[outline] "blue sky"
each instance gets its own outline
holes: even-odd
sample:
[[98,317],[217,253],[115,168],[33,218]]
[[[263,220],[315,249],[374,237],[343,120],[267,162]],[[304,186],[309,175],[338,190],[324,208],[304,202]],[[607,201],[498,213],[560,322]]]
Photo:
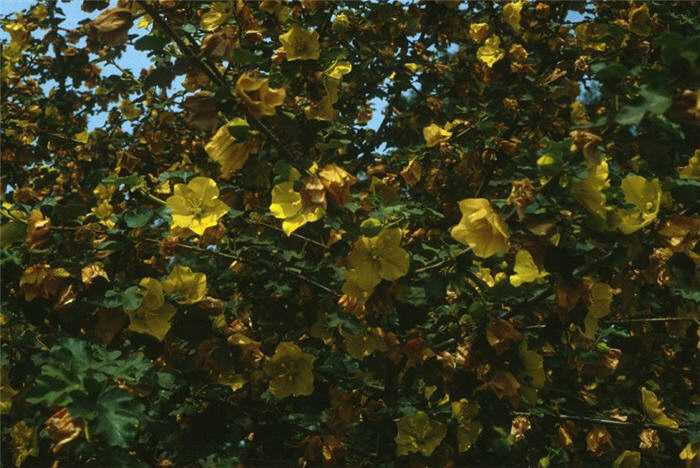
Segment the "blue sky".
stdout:
[[[70,29],[79,26],[79,22],[88,19],[93,19],[100,14],[100,10],[89,13],[81,10],[82,0],[72,0],[58,3],[59,8],[63,10],[65,19],[60,26]],[[121,57],[115,61],[121,68],[130,70],[135,76],[139,75],[141,69],[151,66],[146,52],[137,51],[132,47],[128,47]],[[22,11],[37,3],[31,0],[0,0],[0,16]],[[374,99],[372,103],[374,110],[373,116],[366,126],[372,129],[377,129],[383,117],[387,102],[381,99]],[[107,114],[103,112],[89,117],[88,124],[88,130],[104,125]],[[109,64],[101,63],[103,74],[108,75],[121,73],[117,68]],[[176,78],[172,86],[179,87],[182,83],[184,77],[180,76]],[[580,19],[580,15],[573,13],[566,20],[573,21]],[[9,40],[8,34],[0,29],[0,38]],[[135,24],[131,32],[142,34],[146,31],[136,29]],[[458,49],[458,45],[452,45],[452,53]],[[47,84],[45,88],[45,92],[49,91],[51,84]],[[116,0],[111,0],[112,6],[116,5]]]

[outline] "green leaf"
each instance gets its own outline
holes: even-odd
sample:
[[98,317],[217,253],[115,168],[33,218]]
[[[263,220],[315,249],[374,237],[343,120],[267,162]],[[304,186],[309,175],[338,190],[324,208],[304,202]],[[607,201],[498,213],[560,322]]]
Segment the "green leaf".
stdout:
[[106,177],[101,180],[101,183],[106,184],[125,185],[130,186],[134,185],[138,183],[140,179],[138,174],[135,173],[128,176],[116,177]]
[[163,66],[159,66],[154,68],[144,80],[143,83],[145,90],[156,86],[163,88],[168,88],[175,76],[172,68]]
[[241,141],[246,140],[249,136],[249,124],[245,119],[241,118],[235,118],[227,123],[227,129],[230,135],[237,140]]
[[116,386],[112,386],[104,390],[100,395],[97,402],[98,417],[95,424],[94,433],[104,437],[109,445],[128,448],[136,435],[138,426],[142,420],[144,407],[134,399],[130,393]]
[[147,51],[145,50],[161,51],[170,41],[170,39],[162,36],[152,35],[147,35],[149,36],[144,36],[134,41],[134,47],[136,50]]
[[129,310],[135,310],[139,308],[144,297],[141,295],[139,286],[131,286],[122,292],[121,297],[121,303],[124,309]]
[[638,106],[625,106],[621,108],[620,113],[619,111],[614,120],[618,123],[624,125],[638,125],[643,118],[646,112],[646,107],[642,105]]
[[16,221],[10,221],[0,226],[0,246],[5,249],[16,243],[24,240],[26,233],[26,224]]
[[648,111],[654,114],[662,114],[672,105],[672,97],[660,91],[654,90],[647,86],[641,86],[640,95],[644,98],[646,107]]
[[259,62],[263,60],[263,57],[256,54],[245,49],[239,48],[234,48],[233,55],[233,62],[246,64],[250,64]]
[[153,211],[144,207],[138,207],[129,211],[124,214],[124,219],[126,223],[129,228],[139,228],[147,225],[153,215]]
[[695,289],[675,288],[674,287],[673,292],[684,299],[691,300],[696,302],[700,302],[700,290]]
[[197,27],[194,24],[190,23],[185,23],[181,28],[183,31],[189,34],[193,34],[197,31]]
[[194,171],[184,170],[176,170],[178,171],[160,173],[159,177],[159,181],[164,182],[171,179],[175,179],[180,180],[187,183],[187,180],[195,175]]
[[641,104],[632,106],[632,105],[623,106],[616,116],[615,121],[620,124],[627,125],[638,125],[642,120],[647,111],[657,115],[665,112],[672,105],[672,97],[658,90],[654,90],[647,86],[643,86],[640,90],[640,96],[644,99]]

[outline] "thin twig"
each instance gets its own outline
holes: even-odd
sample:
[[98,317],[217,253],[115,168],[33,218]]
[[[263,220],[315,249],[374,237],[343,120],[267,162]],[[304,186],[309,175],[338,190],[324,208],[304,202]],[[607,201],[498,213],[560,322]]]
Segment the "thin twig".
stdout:
[[[538,417],[542,417],[563,420],[574,420],[602,424],[622,426],[642,427],[651,427],[657,429],[674,430],[668,427],[656,424],[643,422],[623,421],[602,418],[565,414],[555,414],[535,415],[529,412],[512,411],[511,414],[515,416]],[[679,425],[679,430],[683,431],[687,427],[691,426]]]
[[[184,54],[194,61],[203,72],[215,83],[223,87],[230,98],[238,100],[231,92],[230,87],[223,77],[219,74],[217,68],[209,65],[205,58],[199,56],[193,48],[198,46],[192,38],[192,48],[184,42],[158,13],[157,9],[144,2],[140,4],[153,19],[155,25],[166,33],[176,44]],[[271,131],[258,118],[253,115],[245,105],[242,106],[247,117],[252,123],[279,152],[289,159],[294,159],[293,155]],[[234,117],[229,113],[224,112],[228,119]]]

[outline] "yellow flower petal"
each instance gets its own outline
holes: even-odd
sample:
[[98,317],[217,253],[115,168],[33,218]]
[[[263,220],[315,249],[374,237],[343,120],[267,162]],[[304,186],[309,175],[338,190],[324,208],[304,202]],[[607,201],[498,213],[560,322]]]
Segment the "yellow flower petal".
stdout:
[[395,439],[397,445],[396,452],[397,456],[406,455],[410,453],[420,453],[426,457],[431,455],[444,438],[446,436],[447,430],[445,425],[428,417],[426,413],[422,411],[418,411],[415,415],[402,417],[397,423],[398,432]]
[[490,68],[496,63],[505,57],[505,50],[500,47],[501,40],[499,36],[493,35],[487,39],[484,45],[477,50],[477,56],[478,60],[485,64]]
[[549,274],[544,270],[540,270],[535,263],[533,258],[529,251],[523,249],[518,251],[515,258],[516,262],[514,268],[515,274],[510,277],[510,282],[513,286],[518,287],[524,283],[536,281],[547,276]]
[[402,236],[401,230],[397,228],[383,229],[376,237],[361,236],[355,243],[347,258],[348,263],[357,273],[356,281],[361,288],[367,291],[371,291],[381,279],[393,281],[407,274],[409,267],[410,259],[407,251],[399,247]]
[[264,373],[270,380],[269,389],[275,398],[282,399],[290,396],[300,396],[311,395],[314,390],[313,363],[316,358],[312,354],[303,352],[296,344],[288,342],[280,342],[276,348],[274,355],[267,359],[263,367]]
[[202,16],[200,24],[201,28],[206,31],[213,31],[226,22],[233,16],[234,2],[221,2],[213,2],[209,10]]
[[500,216],[493,209],[488,199],[479,198],[477,199],[465,199],[459,202],[462,218],[459,223],[451,229],[451,234],[454,239],[471,248],[474,254],[482,258],[487,258],[498,253],[505,253],[508,249],[509,234],[507,226]]
[[180,296],[179,303],[184,304],[193,304],[204,300],[207,288],[206,275],[203,273],[194,272],[188,267],[180,265],[176,265],[166,279],[162,281],[163,291],[168,294]]
[[694,154],[689,160],[687,165],[679,170],[679,178],[684,179],[700,179],[700,148],[694,152]]
[[631,210],[623,209],[617,209],[615,212],[617,218],[617,228],[626,235],[635,232],[651,223],[657,216],[659,211],[662,193],[658,179],[648,180],[643,177],[635,175],[629,175],[623,180],[621,186],[623,192],[627,203],[634,205],[635,208]]
[[588,164],[588,176],[582,181],[572,183],[572,194],[576,200],[585,206],[588,211],[595,215],[601,220],[605,220],[607,216],[606,203],[606,197],[603,191],[609,187],[608,174],[608,165],[605,160],[601,160],[596,164]]
[[227,125],[220,127],[212,138],[205,146],[205,150],[211,159],[220,164],[223,177],[227,179],[236,171],[241,169],[247,161],[254,146],[252,141],[239,142],[229,133]]
[[521,11],[523,7],[523,2],[512,2],[507,4],[503,7],[502,16],[505,23],[512,29],[517,32],[521,29],[520,23],[521,19]]
[[304,60],[317,60],[320,56],[319,36],[318,31],[302,29],[298,25],[294,25],[289,31],[279,36],[280,41],[285,49],[287,61]]
[[452,133],[442,128],[435,124],[431,124],[423,129],[423,135],[426,142],[426,147],[434,147],[440,143],[449,141],[452,135]]
[[216,184],[212,179],[204,177],[195,177],[187,184],[175,184],[174,195],[165,200],[172,213],[172,227],[180,227],[188,229],[201,236],[207,228],[218,225],[218,220],[228,212],[229,208],[224,202],[218,199],[219,190]]
[[37,427],[30,427],[23,421],[18,421],[10,430],[10,437],[12,441],[14,453],[14,463],[16,467],[20,467],[29,456],[36,457],[39,455],[37,431]]
[[653,27],[648,5],[644,4],[636,8],[630,9],[628,17],[629,29],[635,34],[642,37],[650,36],[653,32]]
[[672,429],[676,429],[679,427],[677,422],[670,418],[665,414],[664,409],[661,405],[661,403],[655,393],[641,386],[640,390],[643,409],[645,413],[655,424]]
[[140,281],[139,285],[145,289],[140,307],[136,310],[125,310],[130,320],[129,329],[139,333],[149,334],[162,341],[169,330],[171,325],[170,321],[177,311],[171,304],[166,304],[161,283],[156,278],[144,278]]

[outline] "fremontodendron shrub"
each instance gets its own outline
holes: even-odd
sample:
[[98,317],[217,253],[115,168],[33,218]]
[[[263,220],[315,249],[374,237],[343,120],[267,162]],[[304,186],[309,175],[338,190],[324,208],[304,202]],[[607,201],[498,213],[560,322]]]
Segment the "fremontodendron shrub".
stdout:
[[[697,136],[700,123],[700,9],[697,2],[368,2],[315,0],[210,2],[85,0],[80,5],[41,1],[2,18],[2,300],[2,463],[8,466],[540,466],[700,466],[698,324],[700,155]],[[67,7],[84,13],[65,28]]]

